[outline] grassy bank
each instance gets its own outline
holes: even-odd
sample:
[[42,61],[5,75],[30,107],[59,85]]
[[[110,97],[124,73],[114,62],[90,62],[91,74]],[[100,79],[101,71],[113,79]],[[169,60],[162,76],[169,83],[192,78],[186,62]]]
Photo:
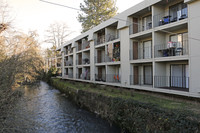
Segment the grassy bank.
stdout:
[[52,85],[64,93],[73,101],[80,106],[84,107],[93,112],[108,120],[117,124],[125,131],[134,132],[198,132],[200,128],[199,125],[199,112],[198,103],[193,102],[181,99],[173,98],[162,95],[147,93],[130,90],[101,85],[82,83],[79,82],[65,81],[58,79],[52,79]]

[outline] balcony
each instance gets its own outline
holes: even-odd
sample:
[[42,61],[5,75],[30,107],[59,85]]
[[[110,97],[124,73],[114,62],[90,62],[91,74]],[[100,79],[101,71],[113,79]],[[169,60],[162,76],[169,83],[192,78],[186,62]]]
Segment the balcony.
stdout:
[[189,77],[173,76],[156,76],[154,77],[155,83],[154,87],[155,86],[157,88],[167,89],[171,90],[184,91],[189,92]]
[[106,36],[106,42],[109,42],[114,40],[119,39],[119,35],[117,34],[118,35],[108,34]]
[[106,74],[106,82],[113,83],[121,83],[121,78],[119,74]]
[[104,35],[97,37],[97,39],[94,39],[94,44],[97,45],[104,44],[106,42],[105,39],[105,35]]
[[188,42],[186,39],[185,41],[179,42],[169,42],[164,44],[156,45],[155,46],[155,58],[160,57],[164,57],[177,56],[188,55],[189,51]]
[[82,59],[78,59],[77,61],[76,59],[76,65],[82,65],[83,61],[82,63]]
[[80,74],[76,74],[76,78],[79,79],[86,80],[90,80],[90,74],[88,73],[84,73]]
[[90,59],[88,58],[83,58],[85,59],[80,59],[76,60],[76,64],[79,65],[89,65],[90,63]]
[[65,64],[65,66],[73,66],[73,61],[66,61]]
[[153,76],[151,75],[130,75],[130,85],[133,85],[146,86],[144,85],[149,86],[153,86]]
[[61,63],[57,63],[57,67],[61,67]]
[[149,22],[145,25],[140,26],[142,25],[140,25],[135,23],[136,24],[131,24],[129,27],[129,32],[130,36],[132,34],[134,34],[144,31],[151,29],[152,29],[152,21]]
[[120,61],[120,57],[116,58],[112,58],[108,56],[104,55],[105,56],[95,56],[95,63],[103,63],[112,62],[116,62]]
[[137,49],[133,51],[134,50],[130,50],[130,60],[136,60],[147,59],[151,59],[152,57],[152,48],[150,45],[149,47],[137,48]]
[[90,59],[89,58],[85,58],[83,59],[82,60],[82,64],[85,65],[90,64]]
[[82,50],[90,48],[90,43],[88,41],[84,40],[84,41],[81,42],[83,43],[79,43],[76,49],[77,52]]
[[69,49],[67,49],[66,54],[66,55],[71,54],[73,53],[73,49],[71,48]]
[[73,78],[73,73],[70,73],[66,74],[66,72],[64,77],[69,78]]
[[95,74],[95,81],[106,82],[106,75],[104,74]]
[[[168,10],[164,13],[159,14],[154,16],[153,19],[154,17],[154,27],[156,27],[172,23],[185,19],[188,17],[187,8],[187,7],[184,8],[177,11],[172,11]],[[166,15],[167,14],[169,15]]]

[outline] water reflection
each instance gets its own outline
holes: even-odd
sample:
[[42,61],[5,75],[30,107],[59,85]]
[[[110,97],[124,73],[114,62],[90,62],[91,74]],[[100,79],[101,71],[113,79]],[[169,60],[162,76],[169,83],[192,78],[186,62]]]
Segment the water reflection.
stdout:
[[93,114],[87,111],[81,109],[76,106],[69,101],[58,91],[52,88],[47,84],[43,82],[40,82],[39,86],[35,86],[32,88],[25,87],[24,89],[25,95],[18,101],[13,110],[9,112],[10,116],[6,118],[5,129],[0,131],[7,132],[37,132],[60,133],[77,133],[75,132],[82,133],[109,133],[120,132],[118,128],[114,127],[110,127],[108,122],[97,117]]

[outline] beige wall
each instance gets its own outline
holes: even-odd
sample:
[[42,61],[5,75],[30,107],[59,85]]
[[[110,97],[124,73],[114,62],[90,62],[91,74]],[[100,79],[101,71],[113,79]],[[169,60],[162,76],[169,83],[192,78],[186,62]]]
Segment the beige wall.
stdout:
[[199,93],[200,91],[200,25],[199,27],[200,21],[200,15],[199,17],[200,9],[200,1],[198,0],[195,1],[189,4],[188,9],[189,20],[188,24],[189,36],[190,56],[190,63],[189,61],[190,69],[190,92],[195,93]]

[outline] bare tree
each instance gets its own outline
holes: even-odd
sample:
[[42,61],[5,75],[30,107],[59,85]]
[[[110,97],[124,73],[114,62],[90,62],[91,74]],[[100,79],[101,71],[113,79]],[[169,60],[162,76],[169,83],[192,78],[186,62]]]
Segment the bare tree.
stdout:
[[72,33],[69,29],[69,27],[65,24],[67,23],[53,23],[53,25],[52,23],[46,31],[47,35],[46,36],[45,42],[48,43],[49,43],[56,47],[60,46],[66,42],[67,42],[67,38],[68,38],[71,33],[72,35]]
[[7,30],[10,26],[11,28],[11,23],[13,20],[11,17],[10,12],[10,8],[7,2],[3,0],[0,0],[0,33]]

